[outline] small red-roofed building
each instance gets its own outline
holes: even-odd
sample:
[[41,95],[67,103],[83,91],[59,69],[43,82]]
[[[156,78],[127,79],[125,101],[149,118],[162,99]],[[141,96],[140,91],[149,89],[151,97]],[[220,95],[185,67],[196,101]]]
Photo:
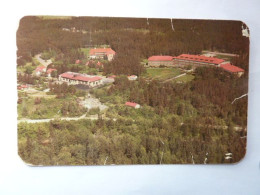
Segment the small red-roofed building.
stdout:
[[173,64],[173,57],[171,56],[152,56],[148,58],[148,66],[156,67],[163,66],[172,66]]
[[71,72],[66,72],[59,75],[59,81],[65,82],[69,84],[70,85],[77,85],[81,84],[86,85],[90,87],[95,87],[99,86],[103,84],[102,77],[101,77],[94,75],[90,75],[77,73]]
[[221,68],[226,71],[231,73],[234,74],[238,75],[239,77],[243,75],[245,71],[244,70],[244,69],[238,67],[230,64],[231,63],[227,63],[225,64],[221,64],[220,67]]
[[136,108],[134,109],[139,109],[141,107],[140,104],[139,104],[132,102],[126,102],[125,105],[131,107]]
[[115,51],[110,48],[94,48],[96,49],[91,49],[89,53],[91,59],[102,59],[107,58],[108,61],[112,61],[116,53]]
[[97,67],[100,68],[98,67],[103,67],[103,65],[99,60],[96,64]]
[[75,64],[80,64],[81,62],[78,58],[75,62]]
[[38,77],[39,76],[42,74],[46,72],[46,67],[44,66],[39,66],[35,69],[35,73]]
[[22,90],[30,88],[27,86],[29,85],[21,85],[17,87],[19,89],[17,90]]
[[52,72],[57,71],[57,69],[51,68],[49,68],[46,72],[48,77],[51,77],[52,73]]
[[116,75],[112,75],[107,78],[114,78],[112,79],[116,78]]

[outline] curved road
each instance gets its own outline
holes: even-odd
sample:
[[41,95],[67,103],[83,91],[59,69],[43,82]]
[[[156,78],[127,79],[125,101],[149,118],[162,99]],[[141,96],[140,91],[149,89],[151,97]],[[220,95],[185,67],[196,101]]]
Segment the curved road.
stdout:
[[37,54],[36,56],[35,54],[35,57],[40,63],[41,64],[46,67],[52,63],[52,60],[51,59],[47,60],[43,60],[41,57],[41,54]]
[[69,121],[74,120],[74,121],[82,119],[96,120],[98,119],[98,115],[94,115],[86,117],[86,114],[83,115],[79,117],[64,117],[58,118],[42,119],[21,119],[17,121],[18,123],[18,124],[23,122],[32,123],[38,123],[49,122],[56,119]]

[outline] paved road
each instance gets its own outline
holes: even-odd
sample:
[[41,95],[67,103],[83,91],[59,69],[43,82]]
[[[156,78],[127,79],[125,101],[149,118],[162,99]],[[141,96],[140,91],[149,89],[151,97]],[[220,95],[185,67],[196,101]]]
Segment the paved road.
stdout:
[[36,56],[35,54],[35,57],[42,65],[46,67],[52,63],[52,60],[51,59],[47,60],[43,60],[41,57],[41,54],[37,54]]
[[18,124],[22,122],[33,123],[40,123],[49,122],[56,119],[64,120],[69,121],[73,120],[76,121],[82,119],[96,120],[98,119],[98,115],[94,115],[90,116],[87,117],[85,113],[84,115],[83,115],[79,117],[64,117],[58,118],[42,119],[22,119],[18,120]]

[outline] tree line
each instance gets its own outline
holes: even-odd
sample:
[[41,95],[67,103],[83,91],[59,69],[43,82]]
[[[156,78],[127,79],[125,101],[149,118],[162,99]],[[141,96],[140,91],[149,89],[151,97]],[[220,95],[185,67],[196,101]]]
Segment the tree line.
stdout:
[[[245,68],[248,64],[249,42],[248,38],[242,36],[241,31],[242,22],[234,21],[187,20],[173,19],[174,31],[172,30],[170,19],[149,19],[149,26],[145,18],[138,19],[130,18],[111,18],[79,17],[70,19],[44,20],[38,17],[29,16],[21,19],[19,28],[17,32],[17,46],[18,48],[17,55],[21,57],[18,60],[20,65],[24,61],[29,61],[32,56],[45,50],[54,50],[55,56],[65,64],[74,63],[76,59],[82,58],[83,54],[77,50],[88,45],[110,45],[112,49],[117,52],[118,57],[105,68],[106,74],[110,73],[139,74],[142,70],[139,63],[142,59],[146,59],[152,55],[169,55],[176,56],[183,53],[196,54],[200,54],[202,50],[209,50],[239,54],[240,57],[234,61],[235,65]],[[63,31],[62,28],[70,28],[72,27],[81,30],[85,29],[86,33],[80,33]]]

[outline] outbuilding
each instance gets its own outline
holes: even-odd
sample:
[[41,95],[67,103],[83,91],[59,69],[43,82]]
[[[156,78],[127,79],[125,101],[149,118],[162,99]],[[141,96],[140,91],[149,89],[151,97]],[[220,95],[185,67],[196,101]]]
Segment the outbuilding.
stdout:
[[131,107],[136,108],[134,109],[139,109],[141,107],[140,104],[139,104],[132,102],[126,102],[125,105]]

